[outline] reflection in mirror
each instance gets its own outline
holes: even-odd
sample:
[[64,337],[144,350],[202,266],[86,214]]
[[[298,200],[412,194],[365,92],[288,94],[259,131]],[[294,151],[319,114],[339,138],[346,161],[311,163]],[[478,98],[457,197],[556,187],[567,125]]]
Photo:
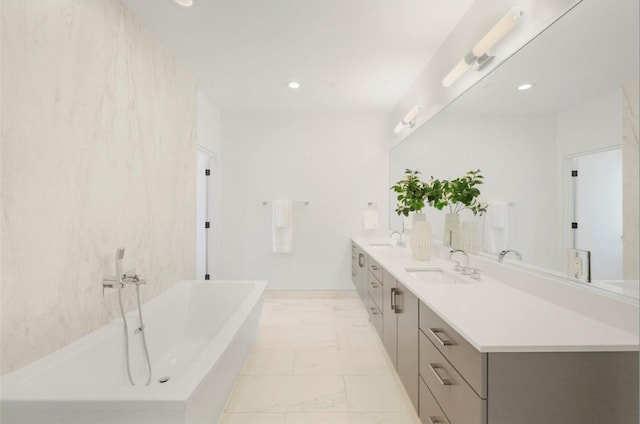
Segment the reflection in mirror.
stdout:
[[[595,0],[584,0],[440,113],[391,150],[390,183],[398,182],[407,168],[420,170],[425,178],[451,179],[471,169],[481,169],[486,181],[481,189],[483,201],[490,203],[488,211],[482,218],[465,211],[461,213],[462,221],[477,221],[481,252],[496,257],[502,249],[514,249],[522,254],[522,262],[514,255],[505,256],[505,262],[524,263],[530,268],[563,276],[569,271],[568,248],[590,251],[592,278],[590,285],[638,298],[638,137],[639,13],[637,0],[620,0],[614,5]],[[443,232],[444,212],[426,208],[436,238]],[[391,194],[391,229],[401,229],[401,218],[394,213],[396,198]],[[516,89],[525,82],[533,85],[527,90]]]

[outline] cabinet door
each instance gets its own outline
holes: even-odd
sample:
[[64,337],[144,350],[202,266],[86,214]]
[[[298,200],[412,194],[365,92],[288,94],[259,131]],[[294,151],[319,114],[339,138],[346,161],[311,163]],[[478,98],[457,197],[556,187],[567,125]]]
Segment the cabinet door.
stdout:
[[419,299],[398,281],[398,295],[396,296],[397,336],[398,343],[397,354],[397,368],[398,374],[417,412],[418,409],[419,391]]
[[390,359],[396,368],[397,370],[397,318],[394,305],[395,301],[395,294],[397,290],[397,280],[384,269],[383,276],[383,297],[382,301],[383,325],[383,343]]
[[368,259],[367,256],[362,249],[358,246],[356,246],[356,257],[354,258],[355,262],[357,276],[355,277],[356,279],[354,283],[362,301],[367,307],[368,303],[368,280],[367,263]]

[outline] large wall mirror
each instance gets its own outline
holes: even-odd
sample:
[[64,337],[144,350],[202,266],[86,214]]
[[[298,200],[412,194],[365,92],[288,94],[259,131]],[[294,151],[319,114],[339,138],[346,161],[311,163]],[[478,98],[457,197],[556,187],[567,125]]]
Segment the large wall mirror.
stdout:
[[[481,254],[496,257],[501,249],[515,249],[521,253],[522,260],[511,256],[512,263],[559,276],[568,276],[568,247],[590,251],[591,286],[638,298],[638,232],[638,137],[639,13],[637,0],[618,0],[614,3],[592,0],[584,0],[437,115],[392,149],[390,157],[390,184],[400,180],[406,169],[419,170],[425,178],[448,179],[463,175],[468,170],[480,169],[485,178],[482,193],[483,200],[489,203],[488,213],[481,218],[463,210],[461,220],[477,221]],[[435,239],[442,239],[445,212],[427,208]],[[400,229],[404,221],[394,213],[396,200],[391,192],[390,228]],[[529,90],[517,90],[524,82],[534,84]]]

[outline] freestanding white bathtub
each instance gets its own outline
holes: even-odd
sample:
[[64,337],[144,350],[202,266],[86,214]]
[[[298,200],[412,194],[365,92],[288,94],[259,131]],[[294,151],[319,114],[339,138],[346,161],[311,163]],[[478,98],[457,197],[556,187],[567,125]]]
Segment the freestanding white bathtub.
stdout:
[[[146,387],[146,370],[139,334],[133,334],[138,325],[137,308],[127,314],[130,332],[131,362],[132,373],[139,386],[131,386],[127,381],[124,358],[122,319],[118,318],[92,333],[39,360],[0,378],[0,423],[5,424],[188,424],[215,424],[222,412],[256,336],[266,281],[183,281],[142,306],[146,334],[153,370],[152,383]],[[170,379],[164,383],[158,382],[163,376]]]

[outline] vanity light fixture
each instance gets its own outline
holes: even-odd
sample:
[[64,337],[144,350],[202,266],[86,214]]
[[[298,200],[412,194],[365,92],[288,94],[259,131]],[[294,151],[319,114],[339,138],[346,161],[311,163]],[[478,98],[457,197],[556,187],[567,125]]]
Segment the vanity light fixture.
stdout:
[[287,86],[292,89],[297,89],[301,86],[299,82],[295,81],[291,81],[287,83]]
[[194,3],[194,0],[173,0],[174,3],[179,6],[186,8],[192,7]]
[[517,87],[518,90],[523,91],[527,90],[533,87],[535,85],[532,83],[523,83]]
[[399,134],[406,127],[412,128],[416,125],[415,118],[420,110],[420,107],[416,104],[405,116],[397,125],[394,129],[395,134]]
[[508,11],[504,17],[494,25],[492,29],[479,41],[475,45],[472,49],[445,77],[442,81],[443,87],[449,87],[455,83],[472,65],[476,64],[480,67],[485,64],[494,57],[487,55],[488,51],[508,33],[517,23],[523,13],[520,8],[514,7]]

